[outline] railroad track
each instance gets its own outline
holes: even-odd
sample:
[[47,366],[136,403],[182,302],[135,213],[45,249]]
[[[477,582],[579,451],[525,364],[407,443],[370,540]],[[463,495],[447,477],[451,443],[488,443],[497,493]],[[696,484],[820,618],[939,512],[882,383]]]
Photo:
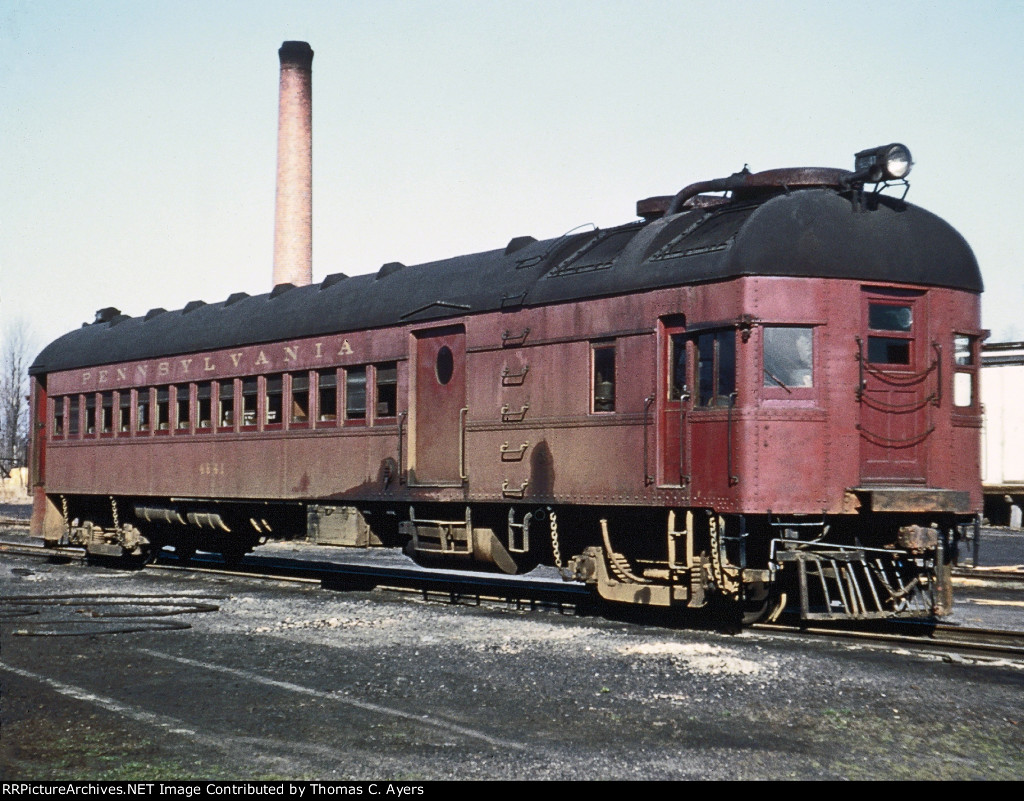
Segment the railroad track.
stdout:
[[[476,572],[446,571],[417,567],[346,564],[269,556],[256,556],[234,566],[226,566],[219,557],[198,555],[182,565],[170,552],[161,556],[145,569],[201,572],[213,574],[321,584],[326,589],[352,590],[376,588],[420,593],[428,597],[442,596],[452,601],[468,600],[527,603],[532,606],[555,607],[562,611],[588,608],[594,604],[588,588],[578,584],[499,574],[489,575]],[[0,542],[0,553],[6,552],[45,557],[54,556],[85,561],[85,551],[80,548],[46,548],[40,545]]]
[[[198,556],[182,565],[168,552],[146,569],[201,572],[211,574],[310,583],[336,590],[377,589],[414,593],[424,598],[453,603],[488,603],[580,613],[594,611],[609,614],[609,607],[599,607],[590,592],[582,585],[542,579],[425,569],[415,566],[358,565],[267,556],[252,557],[235,566],[226,566],[217,556]],[[889,646],[905,646],[968,658],[1024,660],[1024,631],[967,628],[950,624],[899,620],[809,625],[801,625],[794,615],[783,615],[782,622],[754,624],[751,630],[782,635],[825,637],[841,642],[856,642]],[[35,544],[0,542],[0,552],[84,560],[86,555],[81,548],[46,548]],[[658,610],[613,608],[611,615],[660,625],[679,626],[679,619]]]
[[953,572],[954,581],[958,579],[966,582],[979,581],[1010,585],[1017,584],[1024,584],[1024,565],[1017,565],[1013,566],[968,568],[955,568]]
[[1024,660],[1024,631],[1011,631],[962,627],[939,623],[923,623],[915,624],[881,621],[870,626],[858,627],[849,626],[809,627],[779,623],[753,625],[753,630],[786,634],[796,633],[830,638],[842,642],[858,642],[888,646],[910,646],[916,649],[969,658]]

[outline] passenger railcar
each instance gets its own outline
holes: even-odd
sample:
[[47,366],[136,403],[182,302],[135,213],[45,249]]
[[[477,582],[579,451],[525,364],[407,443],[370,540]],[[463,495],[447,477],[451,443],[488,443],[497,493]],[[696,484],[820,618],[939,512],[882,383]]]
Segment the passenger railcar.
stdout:
[[1024,341],[984,343],[982,347],[981,396],[983,408],[983,433],[982,442],[983,486],[985,498],[985,517],[992,525],[1006,525],[1021,529],[1024,504],[1024,417],[1019,413],[1024,395]]
[[416,266],[389,263],[367,276],[328,275],[318,286],[279,285],[270,293],[127,317],[113,308],[46,347],[32,366],[34,529],[48,544],[80,543],[92,554],[143,558],[167,544],[186,557],[197,547],[236,558],[267,537],[304,537],[324,545],[401,546],[417,560],[517,571],[545,561],[614,602],[695,607],[720,598],[762,615],[772,600],[797,599],[804,618],[928,615],[948,610],[951,539],[981,508],[978,384],[981,276],[968,243],[943,220],[894,196],[911,165],[907,148],[895,145],[858,153],[856,168],[747,171],[638,203],[638,220],[612,229],[576,231],[549,241],[517,236],[502,249]]

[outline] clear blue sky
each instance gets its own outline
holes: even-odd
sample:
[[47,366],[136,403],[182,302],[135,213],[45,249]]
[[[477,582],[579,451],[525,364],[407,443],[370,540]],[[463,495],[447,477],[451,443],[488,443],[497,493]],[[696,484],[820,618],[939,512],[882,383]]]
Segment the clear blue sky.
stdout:
[[1024,2],[597,2],[392,2],[274,2],[99,0],[0,0],[0,323],[22,315],[41,345],[110,305],[136,316],[154,307],[179,308],[194,298],[216,303],[236,291],[267,292],[271,283],[278,65],[277,49],[285,39],[309,40],[314,57],[314,281],[334,272],[364,273],[392,260],[409,264],[503,246],[514,236],[552,237],[585,222],[607,227],[633,219],[636,198],[673,192],[689,182],[727,175],[748,163],[753,171],[783,166],[851,166],[855,150],[895,140],[909,144],[916,162],[908,199],[948,219],[975,248],[986,282],[983,324],[999,339],[1024,339],[1024,276],[1016,242],[1024,217]]

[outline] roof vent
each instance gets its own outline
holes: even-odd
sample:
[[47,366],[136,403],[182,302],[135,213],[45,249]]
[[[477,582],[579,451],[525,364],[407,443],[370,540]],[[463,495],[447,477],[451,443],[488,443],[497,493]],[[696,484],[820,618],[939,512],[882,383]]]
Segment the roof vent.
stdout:
[[242,292],[238,292],[230,295],[224,303],[224,307],[227,307],[236,303],[249,297],[248,293]]
[[94,322],[92,323],[96,324],[109,322],[120,314],[120,310],[114,307],[107,307],[96,311]]
[[283,283],[275,285],[269,296],[271,300],[287,292],[296,288],[294,284],[290,283]]
[[379,280],[406,267],[407,266],[400,262],[389,262],[381,266],[378,272],[375,280]]
[[507,256],[520,250],[525,247],[538,241],[537,239],[531,236],[520,236],[510,240],[505,249],[504,254]]
[[182,314],[187,314],[207,304],[201,300],[194,300],[187,303],[183,309]]
[[166,313],[166,309],[159,307],[148,311],[144,318],[144,321],[148,321],[162,314]]
[[329,275],[324,278],[319,289],[324,290],[348,278],[348,276],[344,273],[335,273]]
[[655,219],[662,217],[672,203],[673,196],[655,196],[636,201],[636,215],[649,222]]

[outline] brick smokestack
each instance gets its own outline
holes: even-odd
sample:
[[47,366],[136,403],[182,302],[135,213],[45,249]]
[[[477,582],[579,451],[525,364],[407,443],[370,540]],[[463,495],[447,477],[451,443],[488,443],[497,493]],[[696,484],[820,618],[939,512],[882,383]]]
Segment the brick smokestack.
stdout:
[[312,186],[311,71],[313,51],[307,42],[285,41],[279,50],[280,71],[278,154],[274,247],[273,284],[291,283],[297,286],[312,284]]

